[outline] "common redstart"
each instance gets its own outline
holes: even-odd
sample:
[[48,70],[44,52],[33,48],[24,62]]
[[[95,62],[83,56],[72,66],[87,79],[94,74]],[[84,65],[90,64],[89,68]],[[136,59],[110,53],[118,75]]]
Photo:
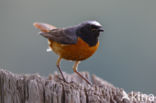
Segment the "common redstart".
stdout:
[[80,62],[81,61],[86,59],[93,55],[99,46],[99,42],[98,39],[100,32],[103,32],[102,26],[99,22],[95,21],[86,21],[77,25],[69,27],[63,28],[56,28],[56,27],[49,24],[43,23],[37,23],[39,22],[34,23],[34,26],[39,29],[41,30],[40,34],[44,37],[48,39],[50,49],[54,52],[59,56],[57,61],[56,64],[57,67],[61,74],[64,81],[66,82],[66,81],[60,67],[60,63],[61,59],[64,59],[74,61],[75,63],[73,66],[73,71],[76,73],[89,84],[91,84],[89,80],[88,80],[80,74],[77,70],[78,65]]

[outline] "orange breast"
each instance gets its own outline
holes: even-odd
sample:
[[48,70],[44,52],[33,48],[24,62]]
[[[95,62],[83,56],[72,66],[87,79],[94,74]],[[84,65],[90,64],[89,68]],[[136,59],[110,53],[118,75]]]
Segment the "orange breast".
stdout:
[[51,40],[49,40],[50,44],[49,45],[55,53],[65,59],[70,60],[77,61],[86,59],[94,54],[97,49],[99,45],[99,41],[95,46],[90,47],[87,43],[82,40],[83,39],[78,38],[78,42],[75,44],[69,44],[71,45],[67,44],[62,44],[55,42]]

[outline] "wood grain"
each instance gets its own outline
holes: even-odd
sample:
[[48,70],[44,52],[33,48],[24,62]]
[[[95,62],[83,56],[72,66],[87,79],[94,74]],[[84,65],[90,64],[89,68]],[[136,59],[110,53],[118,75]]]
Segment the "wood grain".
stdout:
[[[59,79],[61,78],[56,71],[53,75],[49,75],[49,77],[43,77],[38,74],[15,74],[3,69],[0,69],[0,103],[156,103],[156,98],[154,97],[155,98],[153,102],[151,102],[148,100],[141,101],[135,100],[131,100],[132,97],[130,93],[126,94],[130,100],[126,99],[122,99],[126,92],[122,89],[118,88],[94,75],[91,76],[91,79],[88,72],[81,72],[84,76],[92,81],[93,85],[91,86],[87,84],[80,78],[75,74],[70,74],[64,73],[66,80],[71,83],[66,83]],[[133,92],[136,93],[138,92]],[[137,94],[136,97],[137,99]]]

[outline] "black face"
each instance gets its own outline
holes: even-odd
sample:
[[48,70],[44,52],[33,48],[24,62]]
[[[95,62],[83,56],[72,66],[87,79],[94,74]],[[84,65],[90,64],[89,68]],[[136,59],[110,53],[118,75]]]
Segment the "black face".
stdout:
[[98,43],[98,39],[100,32],[103,32],[104,31],[101,26],[89,23],[84,23],[79,25],[79,29],[77,31],[77,35],[82,39],[90,45],[88,46],[92,46],[96,45],[97,41]]

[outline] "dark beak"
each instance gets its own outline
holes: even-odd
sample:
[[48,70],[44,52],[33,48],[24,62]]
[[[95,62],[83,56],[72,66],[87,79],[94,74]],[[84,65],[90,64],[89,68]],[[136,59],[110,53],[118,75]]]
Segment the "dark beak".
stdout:
[[104,29],[103,28],[99,28],[98,31],[100,32],[104,32]]

